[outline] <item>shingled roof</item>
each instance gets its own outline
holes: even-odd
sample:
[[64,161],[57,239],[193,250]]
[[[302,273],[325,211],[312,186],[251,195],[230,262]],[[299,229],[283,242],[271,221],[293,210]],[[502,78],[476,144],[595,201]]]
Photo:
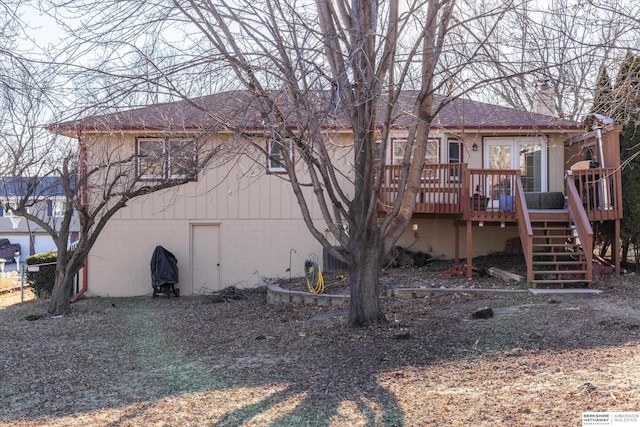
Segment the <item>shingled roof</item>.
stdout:
[[0,180],[0,197],[23,197],[28,196],[33,199],[47,199],[53,197],[65,197],[65,192],[61,177],[57,176],[47,176],[43,177],[31,176],[7,176]]
[[[47,127],[50,131],[74,136],[77,132],[141,131],[251,129],[259,129],[263,127],[263,111],[260,107],[260,100],[248,91],[227,91],[189,100],[156,104],[115,113],[91,116],[78,120],[52,124]],[[446,129],[543,130],[580,130],[580,123],[571,120],[561,119],[512,108],[459,98],[446,104],[439,112],[432,122],[432,127]],[[326,128],[351,129],[346,114],[336,114],[334,107],[328,115],[321,107],[330,105],[330,92],[316,92],[315,96],[316,104],[314,114],[324,122]],[[405,128],[416,122],[411,112],[417,91],[404,91],[394,107],[394,128]],[[296,118],[309,116],[309,112],[296,109],[281,96],[278,100],[282,111]],[[445,98],[437,95],[435,104],[439,105]],[[383,108],[378,108],[381,115]]]

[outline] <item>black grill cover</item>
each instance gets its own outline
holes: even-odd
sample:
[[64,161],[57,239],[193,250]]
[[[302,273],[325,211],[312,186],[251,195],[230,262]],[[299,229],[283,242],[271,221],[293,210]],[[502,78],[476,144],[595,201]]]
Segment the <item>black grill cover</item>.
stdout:
[[157,246],[154,250],[150,265],[151,270],[152,286],[154,288],[160,287],[167,284],[173,284],[178,283],[178,270],[176,257],[172,253],[161,246]]

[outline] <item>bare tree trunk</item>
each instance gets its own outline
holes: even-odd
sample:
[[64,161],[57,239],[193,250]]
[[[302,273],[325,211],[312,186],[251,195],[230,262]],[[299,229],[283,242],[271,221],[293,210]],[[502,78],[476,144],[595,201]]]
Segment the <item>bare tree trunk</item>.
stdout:
[[54,287],[52,293],[48,308],[48,312],[53,315],[64,315],[70,311],[70,301],[73,285],[73,276],[67,277],[64,275],[64,271],[61,276],[57,270],[56,273],[56,282]]
[[70,310],[70,304],[71,294],[73,290],[73,275],[68,273],[68,251],[58,249],[58,257],[56,263],[55,280],[55,284],[53,288],[51,297],[48,308],[48,312],[53,315],[62,315],[67,314]]
[[621,252],[621,261],[622,265],[627,265],[628,263],[628,255],[629,247],[631,242],[628,238],[624,238],[622,239]]
[[381,250],[378,244],[372,244],[372,242],[360,242],[353,251],[354,261],[349,269],[350,303],[349,324],[353,327],[367,327],[371,325],[388,322],[381,308],[379,296],[380,289],[379,280]]

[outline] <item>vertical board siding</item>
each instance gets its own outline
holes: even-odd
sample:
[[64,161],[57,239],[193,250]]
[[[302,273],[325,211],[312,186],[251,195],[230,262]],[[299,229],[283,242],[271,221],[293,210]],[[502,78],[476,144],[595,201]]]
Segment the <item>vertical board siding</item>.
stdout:
[[[130,201],[127,206],[116,214],[115,219],[195,220],[262,219],[298,219],[302,217],[299,206],[286,177],[267,173],[263,164],[255,163],[248,155],[239,160],[220,167],[212,168],[200,174],[197,181],[146,195]],[[310,186],[302,189],[309,198],[309,210],[315,218],[319,214],[318,204]],[[128,136],[123,139],[119,137],[112,137],[110,145],[126,143],[135,148],[135,137]],[[303,174],[300,181],[309,182]],[[91,196],[98,197],[98,193]]]

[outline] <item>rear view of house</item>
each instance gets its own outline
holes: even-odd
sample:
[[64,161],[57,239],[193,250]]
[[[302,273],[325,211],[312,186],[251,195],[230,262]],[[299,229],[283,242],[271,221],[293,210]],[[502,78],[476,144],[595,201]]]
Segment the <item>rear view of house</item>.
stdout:
[[[261,283],[262,278],[284,276],[302,274],[304,260],[315,255],[322,260],[322,247],[308,230],[284,172],[283,155],[295,160],[294,154],[271,142],[258,114],[251,112],[252,99],[246,92],[231,91],[194,100],[163,104],[53,125],[51,130],[77,139],[89,163],[117,150],[130,153],[141,183],[183,177],[199,159],[195,147],[199,144],[225,148],[219,152],[220,161],[185,184],[133,199],[111,219],[91,251],[86,267],[87,295],[128,296],[151,294],[149,263],[155,246],[162,245],[178,258],[180,294],[185,295],[207,293],[230,286],[251,287]],[[528,281],[532,284],[565,285],[574,282],[591,282],[592,221],[614,221],[618,229],[621,216],[620,180],[616,170],[617,128],[602,129],[604,137],[584,136],[579,123],[550,116],[458,98],[445,106],[431,124],[427,152],[411,225],[398,244],[440,256],[456,259],[503,251],[507,243],[518,239],[529,267]],[[385,170],[378,171],[383,182],[379,200],[380,214],[394,201],[411,117],[399,115],[389,136]],[[348,156],[354,138],[349,125],[336,120],[325,132],[335,150],[334,166],[347,183],[353,172]],[[570,267],[577,272],[568,278],[565,254],[570,249],[574,258],[582,252],[581,262]],[[318,205],[310,204],[310,218],[320,225],[323,220]],[[417,94],[409,91],[403,94],[398,104],[410,105]],[[571,166],[589,158],[601,162],[586,169]],[[94,183],[88,191],[90,204],[99,194],[99,184]],[[243,138],[238,138],[232,128],[243,128]]]

